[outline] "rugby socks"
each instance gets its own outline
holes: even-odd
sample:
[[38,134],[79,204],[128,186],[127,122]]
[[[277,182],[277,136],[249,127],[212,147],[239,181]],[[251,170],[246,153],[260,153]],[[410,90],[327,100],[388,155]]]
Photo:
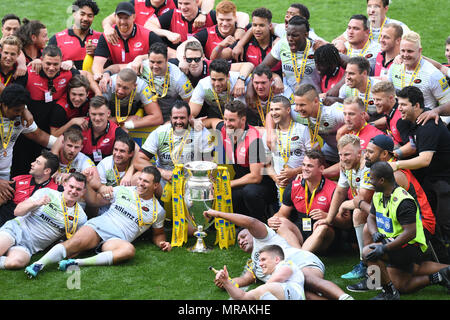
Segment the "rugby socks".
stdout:
[[340,300],[353,300],[355,299],[351,296],[347,294],[343,294],[337,299]]
[[75,259],[75,262],[80,266],[94,266],[92,265],[101,266],[108,266],[113,264],[113,256],[112,251],[104,251],[106,252],[102,252],[99,254],[88,258],[82,259]]
[[0,256],[0,270],[4,270],[5,269],[5,265],[4,265],[6,260],[6,256]]
[[360,258],[361,262],[363,260],[362,255],[364,244],[363,238],[363,234],[364,224],[357,226],[354,227],[356,234],[358,245],[360,254]]
[[46,264],[56,263],[66,258],[66,252],[65,247],[61,244],[57,244],[48,251],[42,258],[37,261],[36,260],[36,264],[40,264],[43,266],[48,265]]

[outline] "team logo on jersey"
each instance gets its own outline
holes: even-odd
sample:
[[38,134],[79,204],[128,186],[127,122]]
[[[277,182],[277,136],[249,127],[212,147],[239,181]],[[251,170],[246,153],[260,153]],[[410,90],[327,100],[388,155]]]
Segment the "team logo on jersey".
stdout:
[[313,68],[309,66],[306,66],[305,70],[305,74],[309,74],[308,75],[313,73]]
[[370,173],[368,170],[366,173],[365,171],[364,178],[364,183],[366,184],[370,184]]
[[373,99],[372,101],[371,99],[368,103],[369,105],[373,105],[374,103]]
[[21,123],[20,121],[15,121],[14,124],[15,127],[19,126]]
[[320,196],[318,199],[318,201],[325,202],[327,199],[327,197],[325,196]]
[[324,122],[323,124],[326,128],[327,126],[328,128],[329,124],[328,122]]
[[397,197],[393,197],[393,201],[395,202],[399,200],[398,199]]
[[61,86],[65,85],[66,81],[66,79],[62,79],[58,82],[59,86]]
[[294,154],[297,156],[301,156],[302,152],[300,149],[296,149],[295,151],[294,149]]
[[308,56],[307,59],[314,59],[314,54],[312,54]]
[[358,177],[355,179],[357,183],[360,182],[360,178]]
[[92,43],[97,44],[98,43],[98,39],[92,39]]
[[187,81],[183,86],[184,91],[187,95],[188,94],[193,90],[193,88],[190,81]]
[[291,138],[291,141],[297,141],[299,138],[299,136],[295,136]]
[[373,54],[370,53],[366,55],[365,58],[368,59],[373,57]]
[[418,84],[422,82],[422,80],[420,79],[416,79],[415,78],[414,83]]
[[71,221],[75,220],[74,219],[74,217],[72,216],[68,216],[68,219]]
[[103,141],[103,143],[107,143],[111,140],[109,138],[105,138]]
[[136,42],[134,46],[136,47],[134,48],[140,48],[142,46],[142,42]]
[[148,210],[150,209],[144,206],[142,206],[142,210],[146,212],[150,211]]
[[447,90],[449,87],[449,86],[448,82],[447,82],[445,77],[442,77],[439,81],[439,83],[443,91]]
[[74,168],[72,168],[68,171],[71,173],[77,172],[76,171],[76,169]]

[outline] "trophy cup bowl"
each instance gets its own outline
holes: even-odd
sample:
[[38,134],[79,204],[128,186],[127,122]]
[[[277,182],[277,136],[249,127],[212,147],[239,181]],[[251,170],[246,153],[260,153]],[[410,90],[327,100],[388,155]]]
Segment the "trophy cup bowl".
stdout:
[[206,245],[203,239],[207,235],[205,231],[207,229],[214,223],[214,219],[208,219],[204,217],[203,212],[212,208],[214,201],[214,184],[212,180],[212,172],[217,168],[217,164],[207,161],[193,161],[186,164],[184,168],[188,173],[184,189],[184,200],[188,211],[186,217],[188,222],[195,230],[194,234],[197,238],[196,244],[192,247],[188,249],[191,252],[207,252],[211,250]]

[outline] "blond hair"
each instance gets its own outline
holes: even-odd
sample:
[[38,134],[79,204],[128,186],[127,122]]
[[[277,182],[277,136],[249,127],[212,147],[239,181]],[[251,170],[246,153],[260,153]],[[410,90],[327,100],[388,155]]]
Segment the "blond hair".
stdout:
[[365,104],[364,104],[363,100],[356,96],[350,96],[346,98],[345,98],[343,102],[343,105],[357,104],[359,109],[363,112],[367,111],[366,110]]
[[17,37],[13,35],[9,35],[11,36],[8,36],[1,41],[1,46],[8,45],[17,46],[18,48],[18,52],[20,52],[21,51],[23,46],[22,45],[22,41]]
[[360,147],[360,139],[358,136],[351,134],[346,134],[340,138],[337,145],[338,149],[340,149],[350,144],[359,149]]
[[408,41],[414,43],[420,48],[422,48],[421,43],[421,39],[419,34],[413,31],[410,31],[402,36],[402,40]]
[[374,93],[386,93],[390,95],[395,95],[396,92],[393,83],[389,81],[380,81],[373,86],[371,92]]

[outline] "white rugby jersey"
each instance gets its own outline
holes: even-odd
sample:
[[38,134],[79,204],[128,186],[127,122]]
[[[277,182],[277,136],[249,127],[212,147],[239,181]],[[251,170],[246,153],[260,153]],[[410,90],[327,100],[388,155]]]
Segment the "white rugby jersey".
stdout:
[[[286,38],[282,38],[274,45],[270,53],[277,60],[281,61],[282,67],[284,85],[290,87],[293,92],[297,86],[297,82],[291,57],[291,51]],[[303,77],[300,82],[300,84],[304,84],[308,83],[313,85],[321,93],[320,76],[315,65],[314,54],[314,41],[310,41],[311,45],[306,57],[306,64]],[[301,63],[304,55],[304,51],[296,51],[297,68],[300,72]]]
[[[12,165],[13,151],[14,145],[18,138],[21,133],[27,134],[36,131],[38,128],[34,121],[28,128],[22,125],[22,119],[20,116],[12,120],[2,116],[0,111],[0,117],[2,117],[3,128],[0,121],[0,130],[3,130],[2,135],[4,144],[6,143],[9,131],[11,135],[9,142],[5,150],[0,144],[0,179],[10,180],[10,169]],[[12,128],[10,132],[10,124]]]
[[[183,100],[190,98],[192,96],[193,90],[192,84],[185,74],[175,65],[171,63],[168,63],[169,77],[169,86],[166,97],[161,98],[157,98],[155,93],[150,92],[150,97],[158,102],[165,121],[167,121],[170,116],[171,109],[175,102],[181,98]],[[154,83],[157,94],[161,96],[163,92],[163,88],[165,79],[165,75],[163,75],[154,77]],[[142,65],[143,65],[142,74],[139,76],[149,85],[149,77],[150,73],[149,60],[145,60]],[[151,89],[150,84],[149,87]]]
[[206,153],[212,151],[213,145],[209,139],[210,135],[209,131],[204,127],[202,131],[198,132],[189,126],[187,130],[189,130],[185,137],[182,152],[180,153],[180,149],[184,135],[179,135],[173,134],[173,149],[171,154],[170,138],[172,130],[172,125],[167,123],[152,131],[142,146],[142,149],[152,154],[157,156],[156,163],[157,167],[168,170],[173,170],[174,166],[172,155],[178,155],[179,154],[178,163],[187,163],[196,160],[201,160],[202,153]]
[[264,275],[261,268],[259,264],[259,251],[264,247],[268,245],[276,245],[280,246],[283,250],[284,254],[286,260],[290,259],[290,257],[295,255],[298,267],[301,268],[311,262],[316,262],[317,258],[314,254],[308,251],[292,247],[288,243],[284,238],[279,235],[272,229],[265,225],[268,233],[266,237],[261,239],[253,238],[253,249],[251,254],[252,264],[252,270],[257,278],[258,279],[264,282],[268,281],[271,275]]
[[359,189],[361,188],[370,190],[374,190],[374,186],[370,182],[370,168],[365,166],[361,166],[358,170],[354,169],[350,170],[341,170],[338,182],[338,186],[345,188],[350,188],[353,194],[357,194]]
[[[140,203],[143,221],[147,224],[139,227],[138,220],[138,207],[136,197],[138,197],[135,186],[127,187],[123,186],[113,187],[113,198],[108,210],[101,217],[108,217],[110,223],[116,227],[116,231],[120,233],[115,235],[123,240],[131,242],[133,241],[152,226],[154,228],[162,228],[164,225],[165,215],[165,211],[158,201],[153,202],[154,198],[147,200],[140,198]],[[156,212],[154,209],[156,203]]]
[[67,164],[64,164],[60,162],[59,172],[64,173],[69,173],[78,172],[82,173],[85,169],[95,166],[94,162],[87,156],[83,153],[79,152],[75,158],[74,160]]
[[425,108],[433,109],[439,105],[442,105],[450,101],[450,91],[448,83],[444,75],[428,61],[422,58],[421,57],[420,66],[417,75],[413,78],[414,71],[405,70],[404,65],[393,64],[389,70],[388,78],[393,84],[396,90],[400,90],[405,86],[409,86],[411,85],[417,87],[422,91],[424,98]]
[[[333,161],[337,161],[339,160],[337,148],[336,134],[339,128],[344,124],[343,105],[337,102],[330,106],[326,106],[322,105],[321,108],[320,124],[319,125],[318,133],[323,140],[324,144],[322,150],[327,160]],[[294,111],[291,111],[291,114],[294,120],[301,123],[305,123],[305,119],[300,116],[300,114]],[[316,118],[311,117],[309,118],[311,129],[313,131],[317,122]],[[308,122],[306,120],[306,125]]]
[[[287,149],[288,131],[284,131],[274,130],[274,135],[276,135],[278,140],[278,131],[281,138],[281,144],[283,149],[289,151],[288,160],[286,164],[291,168],[297,168],[302,165],[303,158],[306,151],[311,149],[310,140],[310,135],[308,129],[305,125],[295,122],[293,122],[293,126],[290,135],[290,147]],[[267,133],[264,131],[263,137],[263,141],[266,152],[271,152],[273,163],[273,167],[276,173],[279,174],[285,165],[285,161],[281,153],[280,147],[278,143],[275,146],[271,151],[267,145]]]
[[347,56],[352,57],[358,56],[362,56],[368,60],[370,64],[371,68],[372,73],[373,72],[376,62],[376,58],[381,49],[379,42],[369,41],[369,45],[365,48],[365,47],[358,49],[351,47],[350,43],[348,41],[344,43],[347,50]]
[[[197,85],[193,91],[190,101],[196,104],[202,105],[205,103],[208,107],[208,114],[210,118],[213,113],[214,117],[223,119],[222,118],[224,111],[224,107],[227,101],[227,100],[232,101],[235,99],[231,93],[237,81],[240,74],[239,72],[229,71],[229,92],[225,91],[217,94],[220,104],[221,111],[220,111],[215,99],[212,85],[210,76],[204,78],[199,81]],[[246,88],[250,81],[250,77],[246,81]]]
[[[360,98],[363,102],[366,102],[366,92],[360,92],[355,88],[351,88],[346,84],[344,83],[341,87],[339,91],[339,98],[344,99],[348,97],[356,96]],[[370,87],[368,88],[369,92],[367,103],[367,111],[370,116],[377,115],[376,108],[373,98],[371,89],[374,85],[380,81],[381,80],[374,77],[369,77],[370,81]]]
[[[49,203],[34,210],[23,216],[18,217],[14,219],[21,227],[27,236],[27,248],[29,248],[32,254],[43,250],[59,239],[65,237],[65,224],[64,215],[62,207],[62,192],[47,188],[43,188],[36,191],[29,199],[35,201],[46,195],[51,199]],[[87,217],[82,207],[77,203],[76,205],[67,209],[69,219],[69,231],[73,228],[75,206],[78,208],[78,219],[77,230],[86,223]]]
[[[113,155],[111,155],[103,159],[98,163],[97,168],[99,174],[100,180],[101,183],[107,186],[114,186],[114,187],[119,185],[116,178],[115,168],[114,164]],[[118,176],[119,180],[125,175],[126,171],[120,171],[122,172],[118,172]]]

